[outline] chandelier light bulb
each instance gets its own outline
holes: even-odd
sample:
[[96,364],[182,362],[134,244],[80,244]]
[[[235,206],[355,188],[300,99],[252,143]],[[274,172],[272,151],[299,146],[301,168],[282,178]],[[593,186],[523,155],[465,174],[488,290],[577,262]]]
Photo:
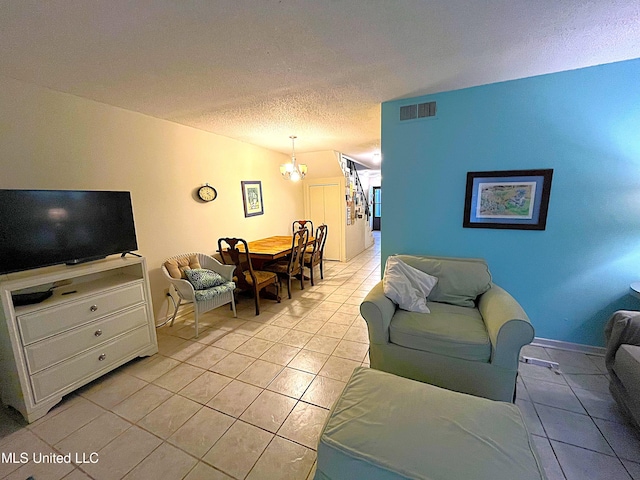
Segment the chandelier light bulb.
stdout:
[[305,177],[307,173],[308,169],[306,164],[298,165],[296,164],[295,149],[295,142],[296,136],[289,136],[292,141],[292,147],[291,162],[284,164],[280,165],[280,171],[283,177],[284,178],[296,182]]

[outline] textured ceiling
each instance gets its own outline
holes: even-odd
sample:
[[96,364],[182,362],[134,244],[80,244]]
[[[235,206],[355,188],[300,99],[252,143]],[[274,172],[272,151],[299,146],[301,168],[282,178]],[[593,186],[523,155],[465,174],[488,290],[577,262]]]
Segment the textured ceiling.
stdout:
[[380,103],[384,101],[640,57],[640,2],[627,0],[269,0],[0,0],[0,74],[5,76],[205,130],[283,152],[290,152],[290,135],[297,134],[296,151],[339,150],[366,165],[372,165],[374,151],[380,147]]

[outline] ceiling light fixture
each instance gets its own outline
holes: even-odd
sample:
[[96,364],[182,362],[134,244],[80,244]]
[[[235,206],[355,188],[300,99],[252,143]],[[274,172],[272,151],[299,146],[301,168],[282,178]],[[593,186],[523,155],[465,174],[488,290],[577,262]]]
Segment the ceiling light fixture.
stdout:
[[291,162],[284,164],[280,165],[280,171],[283,177],[294,182],[296,182],[305,177],[307,173],[307,164],[296,165],[295,148],[295,142],[296,136],[291,136],[289,137],[292,141],[292,149]]

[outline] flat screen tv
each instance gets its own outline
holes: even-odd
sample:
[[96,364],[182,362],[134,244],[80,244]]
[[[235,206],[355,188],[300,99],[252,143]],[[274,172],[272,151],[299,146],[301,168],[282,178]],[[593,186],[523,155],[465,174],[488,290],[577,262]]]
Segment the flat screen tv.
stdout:
[[120,191],[23,190],[0,190],[0,274],[8,273],[64,263],[73,264],[99,259],[110,255],[138,250],[130,192]]

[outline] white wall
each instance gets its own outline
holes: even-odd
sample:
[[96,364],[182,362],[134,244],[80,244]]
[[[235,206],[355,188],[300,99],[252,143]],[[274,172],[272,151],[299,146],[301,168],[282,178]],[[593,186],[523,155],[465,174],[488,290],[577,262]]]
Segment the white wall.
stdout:
[[373,238],[370,233],[373,226],[373,197],[372,188],[381,186],[381,171],[379,170],[368,169],[357,171],[362,184],[369,208],[370,215],[367,223],[368,225],[368,230],[365,234],[365,248],[367,248],[373,244]]
[[367,236],[370,231],[365,218],[360,219],[356,218],[355,223],[346,226],[346,258],[348,262],[356,256],[364,251],[369,245],[367,243]]
[[362,208],[363,219],[357,218],[355,223],[347,227],[347,257],[349,260],[374,244],[374,239],[371,233],[372,229],[372,205],[370,201],[370,187],[376,186],[380,186],[381,177],[380,170],[365,169],[363,170],[358,170],[358,177],[362,186],[365,197],[365,201],[369,204],[369,209],[371,213],[368,219],[364,213],[364,204]]
[[368,196],[369,194],[370,187],[376,187],[381,186],[381,174],[380,170],[359,170],[358,173],[361,182],[366,195]]
[[[213,254],[220,236],[238,236],[250,240],[277,234],[289,234],[293,219],[303,217],[303,186],[283,180],[278,167],[289,159],[286,155],[181,125],[8,79],[0,79],[0,189],[54,189],[131,190],[140,253],[147,258],[156,317],[166,314],[164,290],[167,286],[160,272],[160,264],[168,256],[193,251]],[[264,215],[245,218],[242,203],[241,180],[262,180]],[[196,201],[195,190],[207,182],[218,190],[218,199],[206,204]]]
[[340,153],[332,150],[325,151],[296,154],[296,159],[299,164],[307,164],[308,168],[308,172],[305,179],[329,178],[343,175],[339,163]]

